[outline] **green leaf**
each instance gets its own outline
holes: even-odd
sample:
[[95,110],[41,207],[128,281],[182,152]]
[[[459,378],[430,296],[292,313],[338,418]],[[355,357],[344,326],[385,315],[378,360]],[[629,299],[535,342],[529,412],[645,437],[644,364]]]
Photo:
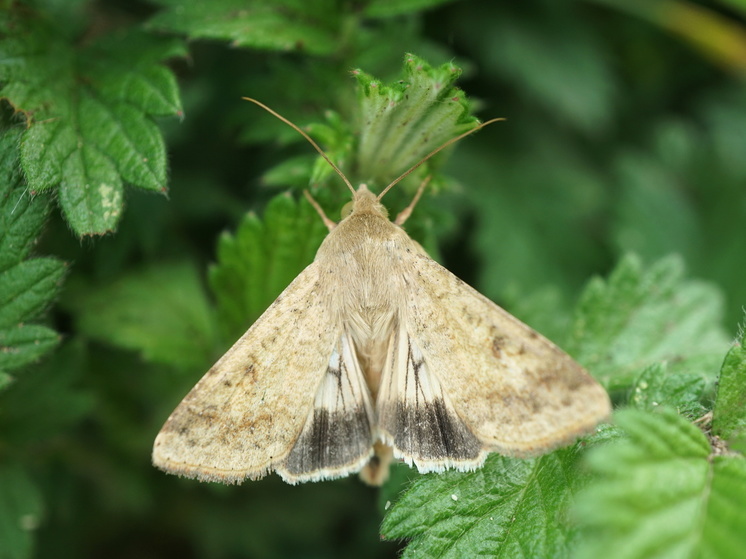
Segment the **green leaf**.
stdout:
[[23,185],[18,167],[18,144],[20,137],[20,132],[7,130],[0,133],[0,271],[4,271],[23,260],[29,255],[49,213],[49,206],[46,196],[33,196]]
[[191,38],[205,38],[229,40],[236,46],[283,51],[305,51],[311,54],[321,55],[333,53],[338,46],[338,3],[327,0],[312,2],[299,2],[284,0],[218,0],[208,3],[183,0],[155,0],[165,9],[149,21],[150,28],[185,34]]
[[60,282],[65,270],[64,264],[54,258],[36,258],[22,262],[0,274],[0,328],[8,329],[19,325],[23,320],[35,317],[46,307],[57,292]]
[[637,256],[628,256],[621,261],[608,280],[594,279],[587,286],[579,304],[570,341],[563,346],[596,376],[610,383],[612,388],[629,386],[642,369],[656,362],[667,361],[672,370],[692,370],[705,375],[714,376],[727,340],[720,324],[722,313],[722,297],[718,291],[708,284],[684,279],[682,261],[673,256],[662,260],[645,270]]
[[183,54],[182,43],[150,36],[138,31],[110,34],[79,46],[70,44],[56,29],[53,24],[34,17],[31,12],[18,10],[0,15],[0,32],[11,37],[0,44],[0,94],[29,118],[30,124],[21,141],[21,162],[31,192],[57,188],[60,208],[77,235],[102,234],[113,230],[121,217],[124,182],[159,192],[166,191],[166,155],[162,137],[153,120],[153,116],[181,114],[176,83],[171,71],[160,64],[163,59]]
[[0,544],[0,559],[26,559],[32,557],[33,545],[33,532],[40,524],[43,514],[43,504],[40,492],[28,474],[20,465],[12,463],[0,463]]
[[11,380],[7,372],[33,362],[56,346],[59,341],[59,335],[48,327],[29,323],[47,307],[56,295],[66,268],[61,261],[50,258],[36,258],[27,260],[48,214],[48,202],[43,196],[32,196],[23,185],[18,168],[18,131],[4,131],[0,136],[0,390]]
[[450,62],[434,68],[416,56],[409,54],[405,57],[403,79],[392,84],[387,85],[359,70],[353,72],[359,83],[359,102],[357,130],[359,141],[352,176],[359,181],[385,186],[433,150],[452,138],[477,126],[479,121],[470,114],[471,106],[463,91],[455,87],[454,83],[461,74],[461,70]]
[[682,415],[693,421],[701,417],[708,411],[702,402],[713,384],[700,374],[689,373],[685,371],[673,371],[664,363],[658,363],[645,368],[634,382],[630,390],[629,403],[637,409],[653,411],[663,404],[676,410]]
[[45,326],[21,323],[14,328],[0,328],[0,370],[12,370],[35,361],[58,345],[60,341],[60,335],[52,329]]
[[273,198],[267,206],[261,220],[252,213],[246,215],[235,234],[225,233],[219,238],[217,263],[209,268],[209,282],[217,300],[221,325],[227,339],[234,339],[244,332],[281,292],[313,258],[327,231],[317,213],[306,201],[296,202],[286,193]]
[[523,460],[491,455],[482,469],[466,474],[454,472],[427,475],[418,479],[391,508],[384,519],[381,530],[384,538],[413,538],[403,554],[403,558],[424,557],[455,558],[468,557],[570,557],[571,530],[566,513],[566,507],[579,479],[576,469],[576,448],[567,448],[537,459]]
[[578,497],[575,513],[586,530],[576,557],[606,557],[610,559],[651,559],[673,557],[735,559],[742,556],[746,543],[746,512],[742,505],[746,496],[746,461],[740,456],[714,456],[704,434],[696,427],[672,411],[662,409],[659,414],[626,409],[616,414],[615,419],[629,437],[595,448],[588,456],[588,465],[595,478]]
[[108,286],[79,288],[71,303],[78,314],[78,328],[84,335],[122,348],[139,351],[146,360],[185,369],[202,367],[212,358],[215,345],[215,327],[214,318],[197,274],[191,265],[177,263],[156,265],[124,276]]
[[727,354],[721,369],[716,400],[713,415],[713,432],[724,439],[746,439],[746,348],[744,348],[744,334],[741,333],[740,337]]
[[59,343],[59,335],[51,329],[40,325],[27,324],[26,321],[33,320],[48,306],[58,293],[65,270],[64,264],[56,259],[46,258],[39,258],[23,262],[0,274],[0,372],[12,370],[33,362],[52,349]]
[[262,176],[262,182],[265,186],[274,187],[285,187],[306,188],[317,158],[310,154],[307,154],[290,158],[280,163],[271,169]]

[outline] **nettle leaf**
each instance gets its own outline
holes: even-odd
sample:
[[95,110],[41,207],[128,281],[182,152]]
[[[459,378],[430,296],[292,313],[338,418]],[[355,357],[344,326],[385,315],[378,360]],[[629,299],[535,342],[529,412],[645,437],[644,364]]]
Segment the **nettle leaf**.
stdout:
[[11,463],[0,463],[0,544],[0,559],[25,559],[32,556],[34,531],[40,524],[43,514],[43,504],[41,492],[29,475],[19,464]]
[[744,345],[745,334],[742,332],[737,341],[727,354],[721,369],[716,400],[713,415],[713,433],[725,439],[739,439],[743,441],[746,437],[746,349]]
[[152,117],[181,114],[181,107],[174,75],[161,62],[166,58],[184,55],[183,45],[176,40],[157,38],[136,30],[104,36],[82,46],[74,46],[58,33],[53,23],[34,18],[31,12],[18,10],[0,15],[0,34],[7,35],[0,43],[0,95],[28,117],[30,124],[21,141],[21,164],[31,192],[57,189],[57,199],[65,217],[77,235],[102,234],[113,230],[122,215],[124,182],[159,192],[166,191],[166,157],[163,139]]
[[186,34],[191,38],[206,38],[230,40],[234,46],[239,46],[282,51],[305,51],[312,54],[321,55],[333,53],[337,48],[340,22],[339,4],[331,0],[300,2],[284,0],[217,0],[210,2],[192,2],[188,0],[155,0],[165,9],[150,20],[149,27],[156,29]]
[[607,280],[596,278],[589,283],[579,303],[570,340],[563,347],[599,378],[607,382],[612,389],[628,387],[646,366],[666,360],[672,370],[690,370],[712,377],[717,370],[727,339],[720,324],[722,313],[722,295],[713,287],[705,283],[683,279],[683,263],[676,256],[661,260],[645,271],[638,257],[628,255],[619,264]]
[[4,270],[28,257],[49,213],[48,199],[42,196],[34,196],[24,187],[18,164],[18,145],[21,135],[18,130],[0,132],[0,270]]
[[155,265],[122,277],[110,285],[87,289],[71,297],[71,305],[75,308],[80,332],[90,337],[122,348],[139,351],[146,360],[183,369],[201,368],[212,358],[215,345],[215,320],[197,273],[190,264],[173,263]]
[[385,186],[446,141],[477,126],[479,121],[470,114],[471,106],[464,93],[453,85],[462,71],[450,62],[434,68],[421,59],[411,54],[405,57],[403,80],[387,85],[359,70],[353,72],[359,83],[359,102],[357,132],[359,138],[352,175],[356,180]]
[[18,167],[18,143],[20,134],[16,131],[5,131],[0,134],[0,389],[10,380],[8,372],[35,361],[58,344],[60,336],[49,327],[28,323],[37,317],[51,302],[57,294],[66,269],[64,262],[51,258],[28,258],[49,212],[49,204],[44,196],[32,196],[23,184]]
[[734,559],[741,557],[746,546],[746,509],[742,506],[746,496],[746,460],[741,456],[715,454],[703,433],[688,421],[670,410],[660,410],[656,413],[625,409],[615,415],[616,423],[627,433],[627,437],[596,448],[588,456],[588,466],[595,477],[578,497],[575,514],[585,528],[576,557],[600,558],[649,559],[675,557]]
[[684,371],[674,371],[664,363],[657,363],[646,368],[642,372],[635,380],[630,390],[629,403],[637,409],[653,411],[663,405],[676,409],[678,413],[692,420],[700,419],[707,411],[703,402],[708,394],[712,386],[711,379],[706,379],[700,374],[691,373]]
[[384,519],[381,529],[384,538],[413,538],[403,553],[403,558],[426,557],[453,558],[470,557],[569,557],[572,529],[569,524],[566,509],[579,478],[576,468],[577,450],[571,447],[534,459],[526,460],[509,458],[493,454],[487,460],[483,468],[467,474],[452,471],[440,474],[431,474],[420,477],[392,507]]
[[261,220],[253,212],[246,215],[235,234],[224,232],[219,241],[217,251],[217,263],[209,268],[209,282],[217,300],[221,326],[228,339],[233,340],[245,331],[253,322],[289,284],[312,260],[327,231],[315,210],[304,200],[298,203],[286,193],[273,198],[268,204]]

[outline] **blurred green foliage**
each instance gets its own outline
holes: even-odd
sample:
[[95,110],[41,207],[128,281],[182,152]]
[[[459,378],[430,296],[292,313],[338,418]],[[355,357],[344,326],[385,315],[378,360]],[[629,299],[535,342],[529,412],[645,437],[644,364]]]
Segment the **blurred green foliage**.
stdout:
[[[297,557],[469,557],[479,553],[506,557],[649,556],[651,551],[725,557],[746,547],[744,457],[744,368],[743,335],[731,347],[746,300],[746,6],[743,1],[595,0],[492,2],[427,0],[219,1],[0,0],[0,438],[0,559],[112,557],[288,558]],[[492,456],[480,472],[419,476],[401,465],[380,492],[351,479],[290,487],[273,477],[233,488],[168,477],[150,466],[151,442],[168,414],[200,376],[312,258],[325,227],[299,192],[309,187],[333,220],[350,194],[298,133],[240,97],[258,98],[308,131],[351,178],[381,187],[439,143],[482,118],[506,117],[427,163],[436,178],[406,226],[411,235],[455,273],[566,348],[608,387],[620,411],[617,422],[572,447],[529,461]],[[378,129],[364,118],[412,94],[410,109],[440,102],[443,112],[389,112]],[[409,202],[421,174],[386,195],[392,216]],[[450,111],[451,125],[431,118]]]

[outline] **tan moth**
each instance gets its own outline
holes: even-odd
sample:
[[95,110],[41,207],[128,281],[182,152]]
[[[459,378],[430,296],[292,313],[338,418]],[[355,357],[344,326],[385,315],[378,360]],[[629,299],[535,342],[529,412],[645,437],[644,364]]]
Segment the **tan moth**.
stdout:
[[[419,163],[376,196],[363,184],[356,191],[338,168],[327,159],[353,193],[352,208],[338,224],[328,219],[309,196],[330,231],[314,259],[184,398],[156,436],[152,463],[168,472],[205,481],[236,483],[275,471],[288,483],[340,478],[359,471],[367,483],[382,484],[393,456],[426,473],[450,469],[473,470],[481,466],[489,452],[524,457],[545,453],[589,432],[610,413],[610,402],[604,389],[566,353],[436,263],[401,227],[425,187],[392,223],[380,201],[384,194]],[[326,158],[322,151],[302,130],[259,102],[248,98],[295,128]],[[425,159],[473,130],[439,147]]]

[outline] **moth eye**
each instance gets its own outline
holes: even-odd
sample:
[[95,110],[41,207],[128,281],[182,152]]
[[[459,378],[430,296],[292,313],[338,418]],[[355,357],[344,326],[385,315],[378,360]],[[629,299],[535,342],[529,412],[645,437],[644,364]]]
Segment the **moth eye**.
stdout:
[[345,204],[342,208],[341,213],[341,218],[343,219],[347,217],[352,213],[353,207],[353,202],[351,201]]

